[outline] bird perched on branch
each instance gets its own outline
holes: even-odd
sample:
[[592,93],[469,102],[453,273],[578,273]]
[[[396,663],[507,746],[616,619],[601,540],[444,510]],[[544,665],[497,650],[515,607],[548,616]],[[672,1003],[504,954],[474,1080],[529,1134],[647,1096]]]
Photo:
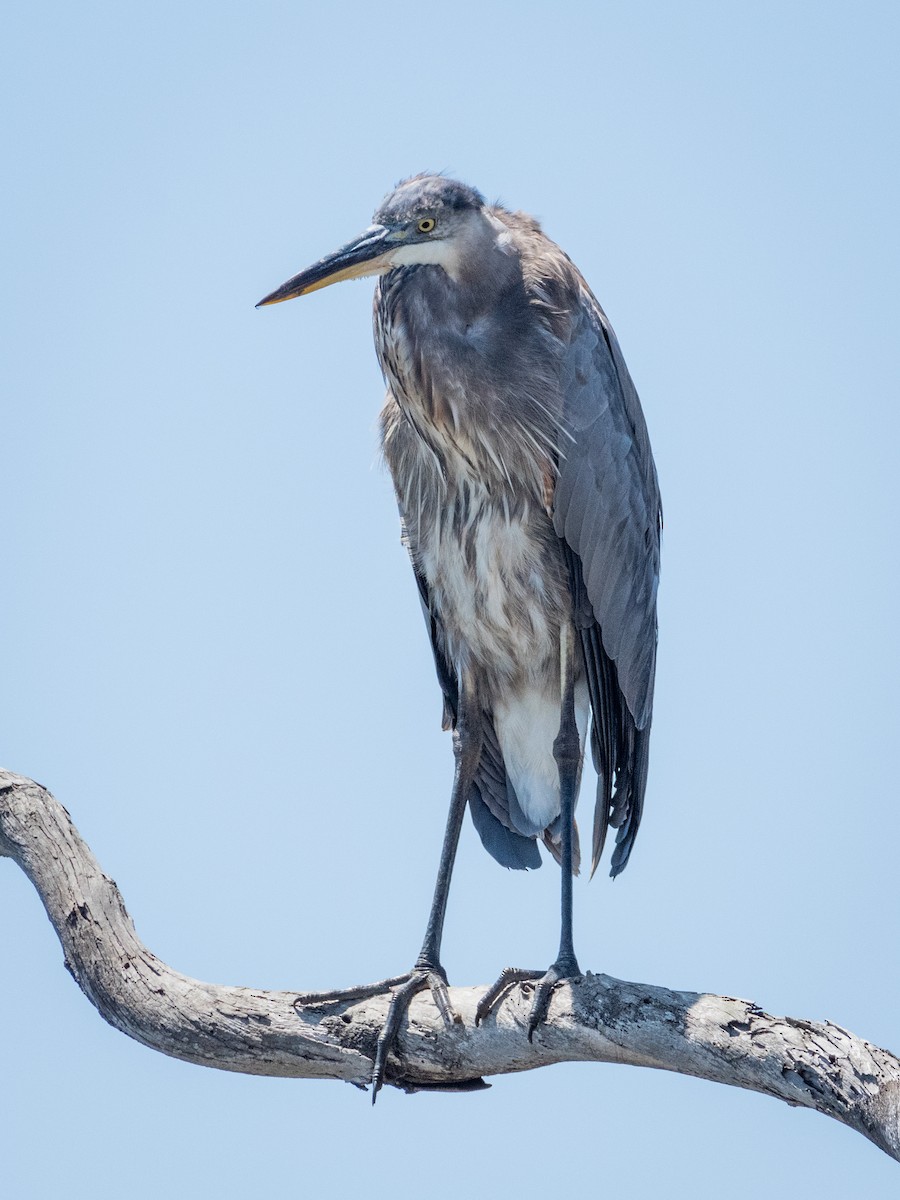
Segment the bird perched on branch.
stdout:
[[349,999],[389,988],[393,994],[375,1060],[373,1098],[383,1081],[388,1055],[413,994],[428,986],[446,1020],[454,1019],[439,953],[453,862],[467,804],[484,846],[506,868],[538,868],[541,842],[562,867],[562,918],[559,954],[545,973],[507,968],[479,1004],[477,1019],[485,1019],[512,982],[536,979],[528,1037],[544,1019],[555,983],[580,974],[572,939],[572,878],[580,859],[574,812],[587,740],[599,775],[590,855],[594,872],[610,825],[617,830],[610,874],[624,870],[640,823],[646,783],[656,652],[661,507],[656,473],[640,403],[609,321],[578,270],[531,217],[488,203],[473,188],[441,176],[420,175],[403,182],[387,197],[362,235],[291,279],[259,303],[267,306],[350,278],[378,275],[374,308],[375,347],[389,389],[381,420],[384,456],[391,472],[444,699],[444,726],[452,730],[456,768],[436,887],[422,950],[411,972],[365,988],[303,997],[304,1003]]

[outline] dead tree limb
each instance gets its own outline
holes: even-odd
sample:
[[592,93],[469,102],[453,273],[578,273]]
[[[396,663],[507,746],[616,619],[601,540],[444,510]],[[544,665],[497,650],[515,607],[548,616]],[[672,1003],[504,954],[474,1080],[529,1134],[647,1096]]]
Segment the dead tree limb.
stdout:
[[[659,1068],[758,1091],[827,1114],[865,1135],[892,1157],[900,1161],[900,1060],[832,1023],[770,1016],[748,1001],[716,995],[673,991],[589,974],[572,986],[560,986],[553,995],[550,1015],[530,1045],[524,1033],[530,1002],[520,987],[512,990],[495,1015],[476,1028],[473,1011],[484,988],[453,988],[450,995],[463,1024],[445,1028],[430,998],[416,997],[387,1081],[406,1089],[479,1087],[482,1076],[527,1070],[562,1061],[612,1062]],[[0,770],[0,853],[16,861],[35,886],[63,946],[66,966],[88,998],[111,1025],[155,1050],[196,1064],[249,1074],[344,1080],[363,1087],[370,1078],[376,1041],[388,1006],[385,994],[350,1003],[295,1009],[296,993],[209,984],[186,977],[161,962],[139,940],[114,882],[104,874],[65,810],[41,785]]]

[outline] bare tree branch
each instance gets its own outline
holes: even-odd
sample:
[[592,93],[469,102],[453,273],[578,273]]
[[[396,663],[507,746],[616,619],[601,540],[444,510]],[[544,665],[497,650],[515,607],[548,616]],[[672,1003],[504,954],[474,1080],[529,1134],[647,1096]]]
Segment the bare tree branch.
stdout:
[[[526,1070],[562,1061],[612,1062],[659,1068],[758,1091],[827,1114],[864,1134],[893,1158],[900,1160],[900,1060],[832,1023],[770,1016],[748,1001],[715,995],[674,991],[589,974],[570,987],[561,985],[554,993],[549,1017],[530,1044],[524,1034],[530,1003],[521,988],[513,988],[495,1016],[476,1028],[473,1011],[484,988],[452,988],[452,1002],[464,1023],[445,1028],[428,995],[414,999],[388,1082],[409,1090],[438,1087],[462,1089],[481,1086],[481,1076]],[[104,874],[63,807],[38,783],[0,770],[0,854],[15,859],[36,887],[64,949],[66,967],[108,1023],[155,1050],[201,1065],[259,1075],[341,1079],[363,1087],[369,1080],[377,1037],[386,1014],[387,996],[296,1010],[297,993],[216,985],[187,978],[160,961],[139,941],[115,883]]]

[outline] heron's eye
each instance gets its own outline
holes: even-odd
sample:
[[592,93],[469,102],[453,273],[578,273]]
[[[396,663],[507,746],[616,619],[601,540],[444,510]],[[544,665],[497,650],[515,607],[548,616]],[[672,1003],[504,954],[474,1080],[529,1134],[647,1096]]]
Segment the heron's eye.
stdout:
[[435,228],[436,222],[434,218],[423,218],[418,221],[417,226],[417,230],[421,233],[430,233]]

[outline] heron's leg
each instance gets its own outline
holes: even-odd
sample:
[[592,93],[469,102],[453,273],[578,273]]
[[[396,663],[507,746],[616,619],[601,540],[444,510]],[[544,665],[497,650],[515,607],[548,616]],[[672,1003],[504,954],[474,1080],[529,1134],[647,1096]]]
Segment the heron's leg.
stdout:
[[388,1055],[397,1037],[401,1022],[414,995],[428,987],[446,1024],[460,1021],[451,1006],[445,973],[440,961],[440,949],[452,872],[468,796],[480,759],[483,738],[480,710],[474,689],[461,680],[457,719],[453,735],[455,773],[450,805],[432,904],[421,951],[412,970],[403,975],[351,988],[300,994],[294,1001],[295,1007],[316,1007],[368,998],[394,989],[384,1026],[378,1041],[372,1078],[373,1102],[383,1082]]
[[581,749],[574,708],[574,663],[572,631],[565,627],[561,634],[562,690],[561,725],[553,750],[559,771],[561,816],[561,927],[559,951],[556,960],[537,983],[528,1023],[528,1037],[530,1041],[536,1028],[546,1017],[553,987],[563,979],[576,977],[581,974],[574,950],[573,935],[573,861],[574,813]]
[[559,951],[556,960],[545,973],[507,967],[496,982],[481,999],[476,1010],[476,1023],[480,1022],[492,1009],[504,993],[516,982],[537,981],[528,1022],[528,1037],[530,1041],[536,1028],[546,1017],[553,988],[563,979],[576,977],[581,974],[575,954],[573,939],[573,864],[574,812],[581,754],[581,745],[575,717],[574,698],[575,670],[573,629],[566,624],[560,632],[561,710],[560,728],[552,750],[558,769],[560,786],[561,836],[561,927]]
[[450,884],[468,796],[480,761],[482,742],[481,718],[465,688],[461,688],[458,717],[453,734],[453,744],[455,763],[454,781],[433,899],[422,947],[416,963],[417,968],[440,969],[439,957]]
[[401,1022],[414,995],[428,987],[446,1024],[460,1021],[451,1006],[445,972],[440,962],[440,950],[451,878],[467,801],[481,755],[482,743],[481,719],[473,690],[461,679],[456,726],[453,733],[455,769],[450,805],[432,903],[422,947],[413,969],[393,994],[384,1026],[378,1041],[372,1079],[373,1103],[383,1082],[388,1055],[396,1039]]
[[406,985],[416,985],[406,998],[405,1006],[392,1004],[382,1037],[389,1031],[393,1012],[396,1006],[398,1023],[413,994],[427,986],[431,987],[442,1015],[448,1022],[453,1020],[444,970],[440,963],[440,949],[451,878],[469,790],[477,768],[481,747],[480,737],[469,735],[467,723],[458,720],[453,735],[455,761],[455,776],[433,899],[422,947],[412,971],[399,976],[350,988],[299,994],[294,1002],[295,1007],[312,1007],[371,997],[399,987],[394,1000],[404,1000]]

